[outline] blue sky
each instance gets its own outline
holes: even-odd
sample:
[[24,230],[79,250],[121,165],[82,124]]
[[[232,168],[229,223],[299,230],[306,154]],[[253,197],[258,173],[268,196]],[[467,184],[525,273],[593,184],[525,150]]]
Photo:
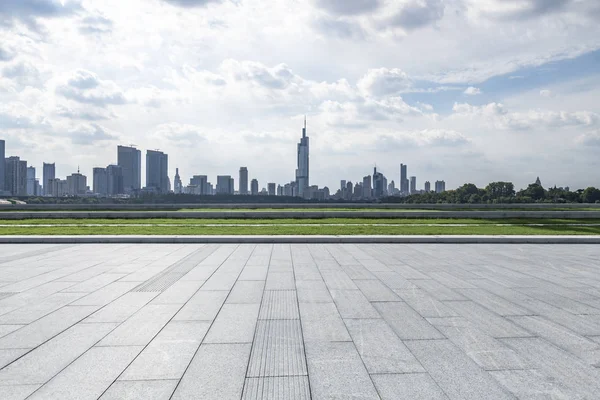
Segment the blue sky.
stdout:
[[237,175],[240,166],[248,166],[250,178],[257,178],[263,188],[269,181],[283,184],[294,179],[296,142],[300,139],[303,116],[308,114],[308,132],[311,139],[311,184],[337,188],[340,180],[360,181],[376,165],[397,183],[400,163],[409,164],[409,175],[416,175],[419,188],[426,181],[445,180],[450,189],[468,181],[483,186],[493,180],[508,180],[523,188],[539,175],[545,184],[572,187],[600,186],[600,170],[595,168],[600,140],[600,105],[597,100],[600,87],[600,3],[595,0],[519,0],[271,0],[104,0],[2,0],[0,7],[0,138],[6,139],[7,155],[18,155],[41,170],[42,162],[56,162],[59,177],[80,170],[91,177],[92,168],[116,162],[116,145],[135,143],[143,150],[159,148],[169,154],[171,178],[178,166],[184,183],[195,174],[207,174],[213,182],[218,174]]

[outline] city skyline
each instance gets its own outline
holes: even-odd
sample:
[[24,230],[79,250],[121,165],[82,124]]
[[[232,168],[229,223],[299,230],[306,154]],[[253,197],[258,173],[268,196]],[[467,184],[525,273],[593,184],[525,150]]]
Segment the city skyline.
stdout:
[[[600,179],[597,154],[600,143],[600,105],[596,100],[600,82],[600,29],[597,0],[542,1],[460,0],[319,0],[267,3],[256,0],[142,0],[92,2],[88,0],[3,0],[0,15],[0,134],[10,144],[6,156],[20,155],[40,171],[43,162],[55,162],[57,176],[66,176],[80,168],[91,178],[92,168],[116,163],[114,147],[136,143],[140,149],[159,149],[170,156],[168,174],[172,181],[177,166],[185,182],[192,174],[230,175],[238,180],[239,167],[244,165],[259,182],[289,182],[297,164],[297,130],[306,114],[310,122],[311,164],[310,182],[336,189],[342,176],[359,182],[375,165],[387,176],[396,179],[399,163],[407,164],[420,183],[444,179],[450,188],[469,182],[482,186],[491,181],[510,181],[523,188],[539,174],[547,186],[596,187]],[[142,183],[145,168],[142,156]]]

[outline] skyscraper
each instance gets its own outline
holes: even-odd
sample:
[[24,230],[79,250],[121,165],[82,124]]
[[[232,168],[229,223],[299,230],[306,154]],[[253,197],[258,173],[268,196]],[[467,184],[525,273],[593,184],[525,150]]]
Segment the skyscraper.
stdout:
[[410,194],[412,194],[416,193],[416,187],[417,185],[416,180],[416,176],[411,176],[410,179]]
[[0,193],[7,189],[5,189],[5,142],[4,140],[0,140]]
[[108,193],[108,188],[107,169],[98,167],[93,169],[93,192],[96,194],[106,196]]
[[18,157],[14,156],[5,159],[5,190],[9,192],[14,196],[27,196],[27,162],[22,160]]
[[212,195],[212,191],[209,188],[209,184],[206,175],[194,175],[190,180],[190,184],[189,184],[192,188],[192,194],[207,195]]
[[175,194],[179,194],[183,193],[183,185],[179,174],[179,170],[180,169],[176,168],[176,174],[174,180],[174,192]]
[[54,185],[51,184],[51,181],[55,179],[55,163],[43,163],[43,190],[45,196],[56,196],[56,193],[53,192]]
[[306,117],[304,123],[304,127],[302,131],[302,137],[300,141],[297,146],[297,163],[298,167],[296,171],[297,195],[300,197],[304,197],[308,187],[309,187],[309,139],[306,135]]
[[106,167],[107,175],[107,190],[109,195],[117,195],[125,193],[124,187],[124,183],[123,170],[121,166],[117,165],[110,165]]
[[259,191],[259,185],[257,179],[252,179],[251,184],[251,194],[254,195],[258,195]]
[[248,172],[247,167],[240,167],[239,174],[239,194],[242,195],[248,195]]
[[268,195],[271,196],[275,196],[276,194],[276,184],[274,183],[268,183],[267,188],[268,186]]
[[403,164],[401,164],[400,169],[400,189],[401,193],[405,195],[409,193],[409,182],[407,178],[407,165]]
[[436,181],[435,184],[435,192],[437,193],[441,193],[445,191],[445,181]]
[[72,174],[66,178],[67,187],[68,195],[71,196],[77,196],[86,194],[87,190],[87,177],[81,174],[78,169],[78,172]]
[[36,171],[35,167],[28,167],[27,170],[27,195],[30,196],[35,196],[38,194],[36,188],[37,190],[36,181]]
[[168,155],[158,150],[147,150],[146,159],[146,188],[152,189],[161,194],[168,193],[170,189],[170,181],[168,175]]
[[220,175],[222,176],[217,176],[217,185],[216,190],[217,194],[233,194],[234,190],[233,185],[233,180],[230,175],[223,176],[225,175]]
[[425,192],[430,192],[431,190],[431,185],[429,181],[426,181],[424,185]]
[[[133,147],[123,146],[118,146],[118,155],[117,164],[122,168],[124,192],[129,193],[141,189],[141,151]],[[151,186],[146,182],[147,187]]]
[[363,177],[362,188],[363,192],[360,197],[367,199],[372,197],[372,180],[370,175]]
[[385,178],[381,172],[377,172],[376,166],[374,169],[373,178],[373,197],[378,198],[383,197],[387,189],[387,184]]

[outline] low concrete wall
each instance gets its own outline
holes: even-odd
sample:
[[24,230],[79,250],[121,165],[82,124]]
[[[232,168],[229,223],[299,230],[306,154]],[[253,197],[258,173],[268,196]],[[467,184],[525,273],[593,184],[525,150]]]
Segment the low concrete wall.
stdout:
[[557,204],[536,203],[526,204],[385,204],[369,203],[365,204],[343,203],[313,203],[283,204],[279,203],[271,204],[226,204],[220,203],[218,204],[107,204],[103,205],[69,204],[52,204],[0,205],[0,211],[57,211],[80,210],[93,211],[97,210],[116,211],[145,211],[160,210],[164,211],[186,209],[277,209],[320,209],[337,208],[360,209],[389,209],[400,210],[404,209],[459,210],[470,210],[477,209],[496,210],[525,209],[540,210],[558,208],[578,209],[585,208],[597,208],[600,212],[600,204],[585,204],[579,203]]
[[600,219],[600,211],[439,211],[435,212],[371,211],[309,211],[305,212],[283,211],[211,212],[202,211],[186,212],[160,211],[133,211],[125,212],[103,211],[91,212],[59,211],[55,212],[0,212],[0,220],[54,219],[205,219],[293,219],[356,218],[385,219],[399,218],[410,219],[425,219],[448,218],[461,219],[465,218],[488,219],[527,218],[552,219]]
[[311,243],[315,244],[336,243],[365,243],[372,244],[376,243],[397,244],[409,243],[416,244],[532,244],[600,244],[600,235],[598,236],[0,236],[0,244],[138,244],[169,244],[204,243],[225,244],[229,243],[242,244],[271,243]]

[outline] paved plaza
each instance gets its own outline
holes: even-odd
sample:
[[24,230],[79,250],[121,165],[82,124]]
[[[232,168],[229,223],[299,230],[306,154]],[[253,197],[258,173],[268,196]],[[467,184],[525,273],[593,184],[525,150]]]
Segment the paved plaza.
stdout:
[[40,244],[0,244],[0,399],[112,399],[443,399],[598,399],[600,391],[600,247],[594,245],[469,244]]

